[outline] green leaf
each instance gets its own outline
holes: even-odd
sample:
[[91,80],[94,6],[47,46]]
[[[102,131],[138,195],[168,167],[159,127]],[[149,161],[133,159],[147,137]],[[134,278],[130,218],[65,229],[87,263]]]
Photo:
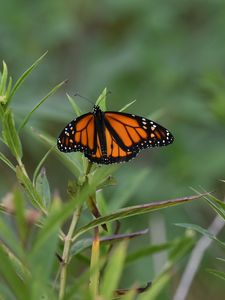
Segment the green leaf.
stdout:
[[133,262],[144,257],[149,256],[156,253],[170,249],[173,245],[173,243],[162,243],[164,244],[153,245],[143,248],[134,252],[130,254],[126,257],[126,262],[129,263]]
[[[1,103],[1,100],[0,102],[0,120],[2,120],[4,115],[4,111],[3,106]],[[0,97],[1,97],[1,96],[0,95]]]
[[177,223],[174,225],[186,228],[191,229],[200,233],[205,236],[206,236],[211,239],[215,241],[221,245],[223,247],[225,247],[225,243],[221,241],[214,235],[207,230],[199,226],[194,224],[184,223]]
[[15,127],[14,118],[12,113],[9,109],[4,113],[3,122],[3,129],[2,127],[3,133],[3,137],[5,142],[8,146],[12,153],[16,158],[17,160],[21,160],[22,156],[22,148],[19,136],[17,132]]
[[25,283],[16,273],[13,265],[10,259],[7,254],[2,247],[1,243],[0,245],[0,262],[1,260],[0,269],[0,273],[3,278],[7,284],[10,288],[10,289],[18,300],[30,299],[28,291],[28,287]]
[[38,133],[34,131],[34,132],[44,143],[54,149],[53,150],[53,151],[64,165],[66,166],[68,170],[78,178],[83,172],[82,164],[81,159],[81,153],[74,153],[66,154],[59,151],[56,147],[56,139],[54,139],[51,137],[47,135],[42,133]]
[[208,198],[210,197],[205,197],[206,200],[211,207],[215,210],[217,214],[221,216],[223,219],[224,221],[225,219],[225,214],[224,203],[216,198],[212,196],[212,197]]
[[26,70],[16,82],[12,89],[12,90],[9,96],[7,104],[8,103],[12,100],[12,99],[14,95],[19,88],[22,84],[26,78],[32,71],[32,70],[36,68],[40,62],[45,56],[47,53],[47,51],[39,58]]
[[31,181],[30,180],[23,172],[21,168],[21,167],[18,166],[16,169],[16,174],[19,181],[24,188],[29,198],[29,199],[34,206],[42,210],[42,212],[46,213],[46,210],[43,201],[40,196],[39,194],[33,186]]
[[9,78],[8,85],[7,89],[5,93],[6,101],[8,100],[11,90],[12,86],[12,77],[10,76]]
[[174,199],[165,201],[148,203],[149,204],[138,205],[121,209],[115,212],[105,216],[99,217],[100,218],[94,220],[82,227],[78,230],[75,236],[76,238],[82,234],[93,228],[98,225],[100,225],[104,223],[110,222],[121,219],[150,212],[165,208],[174,206],[180,204],[192,201],[193,200],[198,199],[207,194],[203,194],[201,195],[197,195],[193,196]]
[[13,251],[14,254],[18,259],[23,260],[24,258],[24,254],[20,244],[14,232],[10,226],[4,221],[0,217],[0,229],[1,227],[0,234],[0,238],[4,245]]
[[41,168],[49,155],[53,150],[55,147],[55,145],[53,145],[46,153],[38,164],[34,172],[33,177],[33,183],[34,187],[37,179],[37,177],[38,175],[41,169]]
[[171,249],[169,254],[169,258],[167,262],[167,269],[168,269],[174,265],[174,264],[188,253],[189,253],[191,248],[192,248],[195,243],[195,236],[192,232],[188,231],[186,231],[184,236],[180,237],[173,241],[173,245]]
[[119,112],[123,112],[124,111],[136,102],[136,100],[135,100],[131,101],[131,102],[127,104],[119,110]]
[[99,228],[95,228],[95,231],[93,240],[91,253],[90,270],[89,288],[93,299],[98,295],[99,287],[100,267],[100,249],[99,232]]
[[224,272],[213,269],[207,269],[208,272],[223,280],[225,280],[225,273]]
[[61,217],[56,223],[55,216],[59,214],[61,208],[60,203],[56,197],[55,197],[52,205],[51,210],[35,240],[32,248],[29,252],[29,256],[28,258],[32,267],[32,273],[34,277],[38,279],[41,283],[45,284],[49,282],[53,264],[55,260],[55,255],[58,242],[58,237],[59,229],[62,221]]
[[115,249],[111,257],[109,258],[108,263],[106,267],[100,290],[101,292],[100,291],[101,297],[102,295],[105,300],[111,300],[114,291],[117,287],[121,276],[122,275],[123,267],[125,259],[127,247],[127,242],[121,242]]
[[138,297],[138,300],[152,300],[157,299],[157,298],[160,293],[164,288],[165,286],[171,278],[172,275],[168,272],[166,272],[162,274],[151,284],[153,285],[149,288],[150,289]]
[[2,283],[0,280],[0,300],[10,299],[10,300],[15,298],[9,287],[7,286],[6,285],[3,281],[2,279]]
[[[204,196],[204,198],[208,203],[216,212],[218,214],[225,220],[225,203],[222,201],[218,199],[209,193],[209,194]],[[200,194],[199,192],[193,189],[196,192]]]
[[[6,63],[3,60],[3,69],[0,80],[0,96],[5,96],[5,94],[7,87],[8,71]],[[4,100],[3,98],[0,102],[1,103],[5,104],[7,99],[6,100],[6,96]]]
[[16,169],[13,165],[4,155],[4,153],[3,155],[0,151],[0,160],[2,160],[9,168],[15,172],[16,172]]
[[[131,233],[123,234],[117,234],[100,238],[100,243],[102,244],[109,243],[111,244],[115,242],[119,242],[122,240],[126,239],[130,239],[141,236],[147,233],[148,233],[149,230],[147,229],[144,230]],[[78,241],[72,245],[71,250],[70,252],[71,256],[76,255],[88,248],[91,247],[92,243],[93,240],[90,238],[86,238]]]
[[25,217],[25,210],[24,199],[22,194],[19,189],[16,189],[13,195],[13,202],[15,209],[15,214],[16,222],[20,237],[21,242],[25,242],[25,240],[27,232],[27,223]]
[[105,88],[102,92],[98,98],[96,102],[96,106],[97,105],[99,106],[101,110],[106,111],[106,100],[107,92],[107,88]]
[[40,195],[45,206],[47,208],[49,207],[51,200],[50,188],[46,174],[46,172],[45,168],[42,168],[42,169],[37,177],[36,184],[35,182],[36,189],[39,194]]
[[51,96],[66,82],[64,81],[61,82],[54,87],[45,97],[41,99],[37,105],[27,114],[22,122],[19,127],[18,131],[19,131],[24,128],[27,123],[32,115],[39,107],[40,106]]
[[75,100],[68,94],[66,94],[69,101],[76,116],[78,116],[82,115],[82,112],[78,106]]

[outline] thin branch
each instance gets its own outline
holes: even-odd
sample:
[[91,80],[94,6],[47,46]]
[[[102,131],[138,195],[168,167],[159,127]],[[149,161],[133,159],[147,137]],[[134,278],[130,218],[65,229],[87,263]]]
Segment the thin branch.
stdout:
[[60,282],[59,299],[63,299],[65,293],[66,279],[67,271],[67,267],[69,259],[69,253],[72,240],[72,236],[78,222],[80,215],[82,207],[80,206],[74,213],[72,219],[69,229],[68,233],[65,238],[64,248],[63,251],[61,268],[60,277]]
[[[173,300],[184,300],[186,299],[190,289],[192,283],[197,272],[205,252],[209,247],[212,244],[213,240],[205,236],[202,236],[197,243],[194,249],[193,250],[188,263],[184,272],[181,278],[180,282],[173,298]],[[210,233],[216,236],[221,231],[225,224],[225,223],[221,218],[221,217],[217,215],[209,227],[208,230]]]

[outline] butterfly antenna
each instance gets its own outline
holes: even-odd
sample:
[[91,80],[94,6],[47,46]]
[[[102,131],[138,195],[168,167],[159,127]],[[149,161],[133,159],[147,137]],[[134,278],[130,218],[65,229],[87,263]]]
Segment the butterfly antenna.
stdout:
[[77,93],[74,94],[75,98],[77,96],[81,98],[86,100],[93,105],[95,104],[88,98],[82,95],[77,92]]

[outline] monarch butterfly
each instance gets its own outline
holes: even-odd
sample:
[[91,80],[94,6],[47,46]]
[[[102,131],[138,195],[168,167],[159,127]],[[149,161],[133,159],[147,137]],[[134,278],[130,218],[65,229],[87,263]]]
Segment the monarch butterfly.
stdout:
[[92,162],[100,164],[109,164],[122,162],[126,162],[135,157],[142,149],[151,147],[164,146],[171,144],[174,140],[173,136],[167,129],[156,123],[143,117],[137,116],[132,114],[110,111],[103,112],[98,105],[94,105],[93,111],[80,116],[76,119],[72,120],[62,131],[57,140],[58,149],[63,152],[74,152],[78,151],[83,152],[85,156]]

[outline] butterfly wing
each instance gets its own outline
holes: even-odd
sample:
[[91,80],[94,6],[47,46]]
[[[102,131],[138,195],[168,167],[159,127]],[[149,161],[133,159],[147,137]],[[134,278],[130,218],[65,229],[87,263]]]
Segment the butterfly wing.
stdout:
[[173,136],[167,129],[153,121],[147,119],[139,116],[124,113],[116,112],[109,112],[111,111],[105,113],[105,123],[108,130],[115,141],[123,150],[129,153],[138,152],[142,149],[152,147],[158,147],[165,146],[171,144],[174,140]]
[[99,135],[97,135],[97,149],[96,153],[92,154],[85,154],[86,157],[91,161],[100,164],[110,164],[115,163],[126,162],[133,158],[138,154],[139,150],[135,149],[132,151],[128,151],[124,150],[124,148],[119,145],[107,127],[105,127],[104,133],[106,145],[106,149],[103,149],[101,144],[100,141]]
[[97,144],[97,133],[95,128],[95,124],[94,115],[91,113],[87,113],[70,122],[63,130],[59,136],[57,140],[57,145],[60,151],[65,152],[74,152],[78,151],[82,152],[86,155],[90,155],[96,152]]
[[125,113],[115,112],[108,111],[104,113],[100,112],[101,119],[103,116],[103,123],[98,123],[100,118],[92,113],[85,114],[70,122],[62,131],[57,141],[57,145],[60,151],[65,152],[73,152],[78,151],[83,152],[86,157],[92,162],[103,164],[109,164],[129,161],[137,155],[141,149],[152,147],[169,145],[173,142],[174,138],[168,130],[160,125],[152,121],[142,117]]

